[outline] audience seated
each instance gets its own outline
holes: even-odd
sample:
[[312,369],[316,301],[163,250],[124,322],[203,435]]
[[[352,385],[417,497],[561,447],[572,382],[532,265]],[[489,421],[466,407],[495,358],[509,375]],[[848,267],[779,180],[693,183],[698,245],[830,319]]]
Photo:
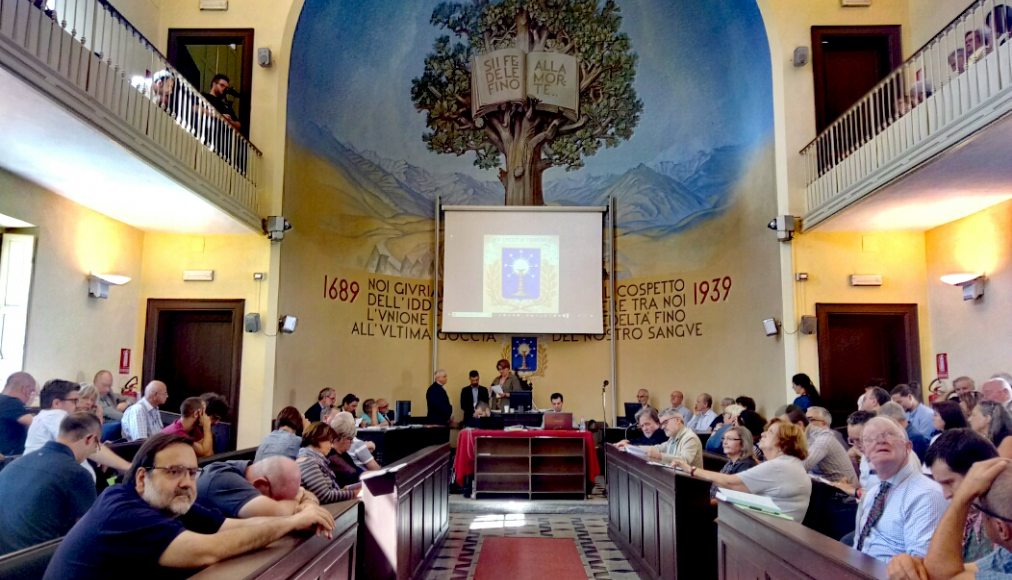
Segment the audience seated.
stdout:
[[873,412],[877,412],[880,406],[890,402],[891,398],[888,392],[883,388],[875,386],[866,388],[866,392],[862,397],[862,403],[859,410]]
[[62,418],[56,439],[45,443],[41,448],[21,457],[0,471],[0,532],[0,555],[32,546],[65,535],[79,518],[85,514],[96,498],[96,489],[90,473],[80,463],[98,449],[101,431],[99,420],[93,413],[75,412]]
[[802,463],[808,451],[803,430],[799,426],[773,418],[762,435],[760,445],[767,460],[754,467],[735,474],[726,474],[697,468],[680,459],[673,460],[672,465],[688,472],[692,475],[712,482],[719,487],[770,497],[785,513],[799,523],[803,520],[810,501],[812,482],[805,470]]
[[280,456],[271,456],[255,463],[247,460],[236,460],[215,462],[204,467],[197,481],[197,503],[208,509],[214,509],[231,518],[247,518],[265,516],[289,516],[303,507],[318,502],[300,486],[299,470],[294,460]]
[[1012,387],[1007,379],[998,374],[982,384],[981,389],[981,399],[998,403],[1004,407],[1007,411],[1012,412]]
[[256,451],[254,462],[270,456],[277,455],[288,457],[294,460],[298,455],[298,451],[301,446],[302,436],[305,428],[309,422],[295,407],[287,406],[280,411],[276,419],[276,429],[266,436]]
[[228,426],[222,424],[228,416],[230,408],[225,398],[218,394],[213,392],[202,393],[200,397],[205,402],[205,414],[210,418],[214,453],[218,454],[234,450],[231,446],[230,435]]
[[689,429],[697,434],[704,433],[710,433],[711,429],[711,425],[718,416],[712,409],[712,396],[704,392],[697,396],[694,407],[694,412],[692,418],[685,424]]
[[891,395],[892,400],[903,408],[912,431],[916,432],[926,439],[930,438],[934,431],[933,420],[933,411],[919,401],[913,388],[905,384],[900,384],[893,388]]
[[[988,460],[998,456],[997,451],[990,441],[968,429],[952,429],[942,434],[928,450],[926,461],[931,470],[932,478],[941,486],[946,499],[951,500],[974,463]],[[964,530],[962,555],[964,561],[973,561],[982,557],[994,549],[994,545],[984,533],[983,524],[983,514],[971,505]]]
[[904,429],[911,444],[914,452],[919,461],[923,462],[928,447],[930,442],[928,438],[915,430],[909,422],[906,413],[900,405],[891,401],[880,406],[878,416],[892,419]]
[[724,406],[722,413],[719,419],[720,422],[713,425],[713,432],[706,441],[704,448],[707,451],[722,453],[723,435],[733,426],[737,425],[737,420],[744,408],[737,404],[732,402]]
[[354,425],[338,434],[329,424],[318,422],[310,425],[303,436],[303,445],[299,452],[297,463],[305,486],[311,492],[323,503],[330,503],[356,498],[361,487],[342,487],[331,469],[327,457],[332,450],[339,454],[346,453],[354,436]]
[[[67,414],[76,411],[79,394],[79,384],[59,379],[54,379],[47,382],[40,393],[40,405],[43,410],[35,417],[29,430],[25,446],[26,453],[40,449],[46,442],[55,440],[58,436],[60,423]],[[107,448],[101,447],[89,458],[97,463],[124,472],[128,469],[130,464]],[[91,475],[93,482],[97,479],[94,470],[88,460],[83,460],[81,464]]]
[[205,402],[199,397],[190,397],[181,402],[180,413],[181,417],[162,430],[162,432],[185,437],[191,440],[198,458],[209,457],[214,454],[211,423],[210,417],[205,413]]
[[225,518],[218,512],[194,504],[197,494],[194,478],[199,471],[193,447],[186,438],[158,433],[146,440],[135,457],[124,483],[107,489],[82,519],[77,522],[60,545],[49,564],[44,578],[54,580],[114,577],[122,574],[141,578],[183,575],[181,569],[205,566],[245,552],[261,548],[294,530],[315,529],[328,533],[334,526],[332,515],[318,506],[310,506],[286,517],[266,518],[243,522]]
[[966,417],[963,413],[958,402],[950,400],[941,400],[932,404],[934,412],[933,417],[933,425],[935,432],[931,440],[932,444],[941,433],[947,430],[964,428],[968,427]]
[[113,376],[111,372],[107,370],[99,370],[92,381],[99,393],[98,402],[102,409],[103,418],[107,421],[111,421],[120,422],[124,412],[130,403],[126,398],[112,392]]
[[376,401],[373,399],[367,399],[362,402],[363,412],[361,419],[361,427],[380,426],[389,426],[389,422],[386,417],[378,413],[376,406]]
[[164,428],[158,408],[168,400],[167,386],[163,382],[155,380],[150,382],[145,388],[143,397],[135,404],[129,407],[124,413],[122,421],[122,433],[127,440],[132,441],[143,439],[160,432]]
[[77,412],[86,412],[95,415],[101,423],[103,419],[103,415],[101,406],[98,402],[99,393],[96,387],[90,384],[80,384],[79,399],[77,405]]
[[395,412],[389,408],[389,402],[385,399],[381,398],[377,400],[377,409],[378,413],[383,415],[392,425],[396,420]]
[[832,422],[831,414],[825,408],[813,405],[809,407],[806,413],[806,418],[810,421],[806,431],[808,446],[808,453],[803,463],[806,470],[813,475],[821,477],[831,482],[842,481],[854,486],[858,485],[858,477],[853,465],[848,456],[845,448],[840,444],[830,426]]
[[[1012,573],[1012,462],[1004,458],[995,458],[973,464],[957,490],[935,533],[925,559],[908,555],[901,555],[890,562],[888,570],[890,579],[900,580],[965,578],[985,580],[1008,578]],[[961,558],[963,533],[970,506],[975,506],[983,515],[986,533],[996,546],[994,550],[979,560],[969,563]]]
[[[721,469],[720,473],[729,475],[736,474],[756,466],[757,462],[753,450],[754,441],[751,434],[746,428],[739,426],[732,426],[722,435],[722,453],[729,459]],[[711,487],[710,495],[712,499],[719,488],[715,482]]]
[[[646,446],[661,445],[668,441],[668,436],[661,427],[658,412],[653,407],[643,407],[636,413],[635,417],[642,436],[630,440],[626,440],[624,443],[641,446]],[[664,411],[669,411],[680,413],[674,406]]]
[[341,411],[350,413],[353,417],[357,418],[357,409],[360,400],[356,395],[349,393],[343,397],[340,407]]
[[[670,408],[663,411],[659,417],[661,427],[669,438],[667,442],[650,446],[641,446],[646,452],[648,459],[665,463],[669,463],[678,458],[691,466],[702,467],[702,446],[699,438],[692,431],[687,428],[681,414]],[[630,443],[621,442],[616,446],[623,448]]]
[[309,422],[321,421],[324,413],[330,409],[334,404],[336,400],[336,391],[332,388],[323,388],[318,394],[318,401],[306,410],[304,414],[306,418]]
[[683,405],[684,395],[682,391],[678,390],[673,390],[670,395],[670,408],[676,410],[682,415],[685,422],[688,423],[691,419],[694,412]]
[[[762,416],[753,410],[750,410],[747,405],[740,402],[739,403],[746,407],[738,416],[737,424],[746,428],[750,433],[754,442],[752,452],[758,461],[765,460],[759,447],[758,442],[762,433],[765,429],[766,421]],[[749,400],[749,401],[754,407],[754,401]],[[739,400],[744,397],[739,397]]]
[[31,401],[36,391],[36,381],[30,374],[22,372],[16,372],[9,375],[0,398],[0,455],[18,455],[23,453],[28,430],[34,418],[32,414],[28,412],[25,405]]
[[910,463],[911,447],[906,430],[895,421],[885,417],[876,417],[866,421],[861,438],[863,450],[880,480],[864,494],[858,508],[855,533],[854,548],[878,559],[886,561],[901,552],[922,557],[926,552],[932,533],[945,509],[946,503],[939,485],[920,472],[919,465]]
[[1012,459],[1012,415],[1001,405],[992,401],[985,400],[978,403],[968,418],[969,426],[977,433],[983,436],[992,442],[998,450],[1000,456]]

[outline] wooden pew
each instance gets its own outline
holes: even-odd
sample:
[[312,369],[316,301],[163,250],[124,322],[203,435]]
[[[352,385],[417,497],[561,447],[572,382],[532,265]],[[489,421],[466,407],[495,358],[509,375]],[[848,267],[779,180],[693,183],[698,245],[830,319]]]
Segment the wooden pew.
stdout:
[[887,578],[886,564],[795,522],[736,507],[722,501],[718,507],[718,555],[719,579],[724,580],[744,578],[809,579],[814,577],[838,580]]
[[706,579],[716,577],[716,528],[714,522],[716,511],[710,504],[709,491],[711,483],[662,467],[653,465],[606,444],[607,481],[609,512],[609,536],[643,577],[671,579]]
[[314,535],[288,535],[262,549],[218,563],[203,570],[191,577],[202,580],[223,578],[234,579],[306,579],[329,578],[337,579],[354,578],[358,529],[359,500],[351,500],[322,506],[334,515],[335,523],[332,539]]
[[450,445],[446,443],[422,449],[383,471],[363,473],[362,512],[362,524],[357,572],[359,577],[369,579],[411,579],[435,556],[448,530],[448,490],[450,467]]
[[0,559],[0,578],[22,578],[26,579],[39,578],[43,576],[48,564],[63,538],[58,538],[4,555]]

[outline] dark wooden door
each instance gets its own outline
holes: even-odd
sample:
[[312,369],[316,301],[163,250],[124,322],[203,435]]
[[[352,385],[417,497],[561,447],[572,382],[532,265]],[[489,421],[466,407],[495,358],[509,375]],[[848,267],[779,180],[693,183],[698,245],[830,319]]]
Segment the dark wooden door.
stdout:
[[819,133],[866,94],[880,81],[901,64],[900,26],[831,27],[815,26],[812,30],[812,58],[815,89],[816,129]]
[[231,423],[233,440],[238,413],[244,306],[244,300],[188,300],[148,299],[144,351],[143,384],[155,379],[165,382],[168,388],[169,398],[162,410],[178,413],[181,402],[186,398],[213,391],[228,400],[230,409],[227,421]]
[[816,304],[820,377],[819,389],[834,419],[834,424],[842,424],[848,415],[856,409],[856,402],[869,379],[882,378],[889,386],[921,380],[917,308],[916,304]]

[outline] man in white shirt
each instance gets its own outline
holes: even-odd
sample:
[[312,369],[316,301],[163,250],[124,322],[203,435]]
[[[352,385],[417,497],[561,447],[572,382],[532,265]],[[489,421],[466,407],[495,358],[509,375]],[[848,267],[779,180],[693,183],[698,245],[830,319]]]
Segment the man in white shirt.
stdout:
[[[80,385],[73,382],[54,378],[46,383],[40,393],[40,411],[29,429],[25,447],[25,454],[34,451],[42,447],[46,442],[56,440],[59,434],[60,423],[68,414],[76,411]],[[90,456],[91,461],[125,472],[130,468],[131,464],[104,446],[100,446],[98,450]],[[95,478],[94,470],[86,459],[80,463]]]
[[690,429],[696,433],[710,433],[713,421],[717,418],[717,414],[712,410],[712,396],[704,392],[697,396],[695,403],[693,416],[686,425]]
[[144,397],[136,404],[128,408],[124,413],[122,421],[122,428],[123,436],[131,441],[143,439],[158,433],[164,428],[158,407],[168,401],[167,386],[162,381],[153,380],[145,388]]

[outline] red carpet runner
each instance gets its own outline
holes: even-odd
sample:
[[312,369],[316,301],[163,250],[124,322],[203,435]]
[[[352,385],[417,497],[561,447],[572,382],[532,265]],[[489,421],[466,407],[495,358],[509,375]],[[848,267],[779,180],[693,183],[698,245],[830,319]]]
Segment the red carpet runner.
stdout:
[[474,577],[475,580],[518,580],[522,578],[544,578],[554,580],[586,580],[587,575],[573,539],[510,537],[485,537],[482,544]]

